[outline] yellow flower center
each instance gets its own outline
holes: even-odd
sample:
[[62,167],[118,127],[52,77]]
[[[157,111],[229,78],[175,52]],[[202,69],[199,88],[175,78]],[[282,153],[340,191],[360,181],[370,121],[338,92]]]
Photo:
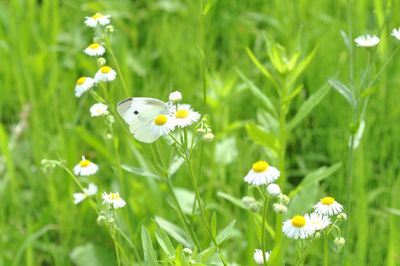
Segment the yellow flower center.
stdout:
[[104,66],[100,68],[100,71],[104,74],[106,74],[110,72],[111,70],[111,68],[107,66]]
[[184,109],[180,109],[182,110],[178,110],[175,115],[176,118],[181,119],[187,118],[189,115],[189,111]]
[[269,166],[267,162],[263,161],[259,161],[255,163],[252,166],[253,171],[259,173],[263,172],[267,170]]
[[96,49],[100,47],[100,44],[96,43],[92,43],[89,47],[91,49]]
[[97,13],[91,17],[93,18],[91,19],[95,19],[96,20],[101,18],[104,16],[100,13]]
[[302,216],[299,215],[295,216],[291,219],[292,226],[293,225],[295,227],[299,228],[303,227],[306,223],[306,219]]
[[163,115],[159,115],[154,119],[154,123],[159,126],[160,126],[164,125],[167,121],[167,119],[168,121],[167,116]]
[[77,82],[78,85],[81,85],[85,82],[86,78],[87,77],[82,77],[78,79]]
[[90,163],[90,161],[88,160],[81,160],[79,164],[80,164],[81,167],[87,167]]
[[325,197],[321,199],[321,203],[325,205],[330,205],[334,203],[335,199],[332,197]]
[[111,197],[112,200],[116,200],[119,199],[119,194],[117,193],[111,193],[110,197]]

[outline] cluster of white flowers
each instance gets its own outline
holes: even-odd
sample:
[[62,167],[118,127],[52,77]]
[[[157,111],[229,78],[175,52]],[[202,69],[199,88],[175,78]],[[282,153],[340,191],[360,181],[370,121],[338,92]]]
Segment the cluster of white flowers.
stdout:
[[[379,37],[375,35],[371,35],[367,34],[368,35],[362,35],[358,37],[354,40],[357,45],[357,46],[362,47],[367,47],[365,48],[372,47],[373,47],[379,44],[380,40],[380,38]],[[400,40],[400,28],[396,29],[396,28],[392,30],[391,34],[395,39]]]
[[314,212],[310,214],[300,215],[296,215],[290,219],[283,222],[282,230],[285,235],[290,238],[295,239],[304,239],[313,236],[317,232],[323,230],[332,224],[331,217],[337,215],[341,215],[343,210],[343,206],[337,202],[331,197],[323,197],[314,207]]

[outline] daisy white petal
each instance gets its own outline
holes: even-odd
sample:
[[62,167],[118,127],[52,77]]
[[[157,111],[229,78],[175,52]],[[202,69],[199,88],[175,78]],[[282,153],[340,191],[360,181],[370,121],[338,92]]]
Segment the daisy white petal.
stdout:
[[93,43],[88,46],[88,47],[84,49],[84,53],[85,53],[90,56],[101,56],[105,53],[105,49],[101,44],[97,43]]
[[314,207],[315,212],[319,214],[326,215],[330,216],[340,214],[343,210],[343,206],[337,202],[335,200],[333,197],[325,197],[321,199]]
[[89,90],[95,83],[94,79],[93,79],[89,77],[82,77],[78,79],[75,86],[75,95],[76,97],[80,97],[83,93]]
[[92,117],[94,117],[104,115],[108,113],[107,108],[108,110],[108,106],[102,103],[96,103],[90,107],[90,112]]
[[97,186],[91,183],[88,186],[88,188],[84,188],[83,191],[85,192],[81,193],[74,193],[73,196],[74,200],[74,204],[78,204],[79,203],[88,197],[95,195],[97,192]]
[[90,17],[86,17],[85,22],[86,25],[90,27],[95,27],[98,25],[106,25],[110,23],[110,15],[103,15],[100,13],[96,13],[96,14]]
[[400,40],[400,28],[396,29],[397,28],[393,29],[392,33],[390,34],[398,40]]
[[297,215],[292,218],[287,220],[283,222],[282,230],[285,235],[290,238],[295,239],[303,239],[307,238],[312,235],[315,231],[315,230],[310,221],[310,217],[307,213],[305,216]]
[[279,177],[280,173],[278,169],[269,165],[267,162],[263,161],[258,161],[252,165],[252,168],[244,178],[245,182],[249,183],[249,184],[258,186],[260,185],[269,184],[275,181]]
[[111,192],[109,193],[103,192],[102,196],[103,200],[103,204],[106,204],[111,206],[115,209],[124,207],[126,204],[126,203],[120,196],[118,192]]
[[311,213],[309,217],[310,217],[310,222],[316,231],[322,230],[329,226],[331,223],[331,221],[328,216],[319,214],[317,213]]
[[177,126],[182,128],[190,125],[197,122],[200,119],[201,115],[197,112],[193,111],[190,106],[191,105],[178,105],[177,109],[176,106],[173,111],[174,117],[175,122]]
[[380,41],[379,37],[378,37],[374,35],[364,35],[357,37],[355,40],[357,46],[362,47],[373,47],[377,45]]
[[107,82],[111,81],[115,79],[117,74],[111,67],[107,66],[102,66],[97,72],[95,75],[94,80],[97,82],[102,82],[100,81]]
[[153,121],[151,130],[152,132],[153,133],[160,136],[163,136],[168,134],[175,129],[175,124],[173,119],[169,116],[161,114],[156,117],[155,118]]
[[[259,249],[256,249],[254,252],[253,258],[254,258],[255,263],[260,265],[264,264],[264,260],[263,251]],[[270,255],[271,252],[265,252],[265,256],[266,262],[268,262]]]
[[83,176],[87,176],[95,174],[98,170],[98,166],[92,162],[84,158],[86,157],[82,156],[82,160],[73,168],[73,171],[75,175]]
[[83,193],[75,193],[73,194],[74,202],[75,205],[78,204],[84,200],[87,196]]

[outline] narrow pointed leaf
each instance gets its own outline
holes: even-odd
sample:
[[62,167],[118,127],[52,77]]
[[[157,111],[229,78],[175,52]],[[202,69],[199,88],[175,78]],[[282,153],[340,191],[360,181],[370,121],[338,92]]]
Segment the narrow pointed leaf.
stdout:
[[353,108],[356,106],[356,100],[354,94],[346,85],[335,79],[329,79],[328,82],[336,91],[340,93]]

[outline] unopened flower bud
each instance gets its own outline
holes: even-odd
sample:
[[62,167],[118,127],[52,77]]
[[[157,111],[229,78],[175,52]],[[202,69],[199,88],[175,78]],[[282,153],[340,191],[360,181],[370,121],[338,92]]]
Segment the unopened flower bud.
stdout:
[[340,220],[347,220],[347,215],[345,213],[341,213],[336,217]]
[[272,197],[278,197],[281,193],[281,191],[279,185],[272,183],[267,186],[267,193]]
[[290,200],[288,196],[284,194],[280,194],[282,195],[279,195],[279,200],[280,198],[281,202],[287,205],[288,204]]
[[181,92],[177,91],[175,91],[169,94],[169,101],[170,101],[175,104],[176,104],[182,101],[182,96]]
[[111,33],[114,32],[114,27],[111,25],[108,25],[108,27],[107,25],[105,29],[107,30],[105,31]]
[[314,236],[315,239],[317,239],[321,237],[321,233],[318,231],[317,231]]
[[334,241],[334,242],[337,247],[337,248],[341,248],[345,246],[345,239],[342,237],[336,237]]
[[106,63],[106,59],[103,57],[99,57],[97,60],[98,66],[100,67],[105,65]]
[[188,248],[184,248],[182,251],[187,254],[190,255],[192,255],[192,250]]
[[248,207],[253,203],[257,201],[252,197],[248,196],[246,196],[242,198],[242,201],[244,204],[245,205]]
[[260,211],[260,207],[258,203],[256,202],[254,202],[249,205],[249,209],[253,212],[258,212]]
[[206,134],[206,130],[203,128],[198,128],[197,131],[197,133],[201,135],[205,135]]
[[96,220],[99,225],[104,225],[107,220],[107,218],[103,215],[99,215],[97,219],[98,220]]
[[206,142],[211,142],[214,138],[214,134],[211,132],[206,133],[203,137],[203,140]]
[[287,207],[285,205],[277,203],[275,203],[274,205],[273,203],[273,208],[276,213],[286,213],[287,211]]

